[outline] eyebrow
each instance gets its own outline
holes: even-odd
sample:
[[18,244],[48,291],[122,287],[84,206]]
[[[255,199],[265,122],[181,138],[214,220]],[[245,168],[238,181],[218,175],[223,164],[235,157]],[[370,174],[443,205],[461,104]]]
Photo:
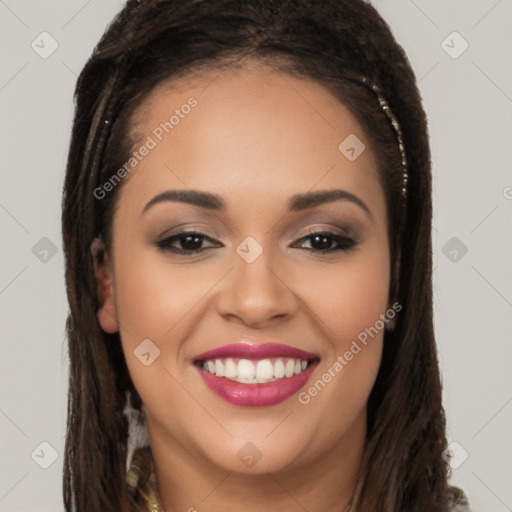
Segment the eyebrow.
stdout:
[[[357,205],[371,218],[373,217],[367,205],[357,196],[343,189],[332,189],[330,190],[316,191],[293,195],[290,199],[288,205],[289,211],[299,211],[319,206],[323,204],[339,200],[347,201]],[[173,201],[189,204],[206,209],[221,211],[226,211],[226,205],[218,195],[194,190],[168,190],[153,197],[143,208],[141,215],[155,205],[162,202]]]

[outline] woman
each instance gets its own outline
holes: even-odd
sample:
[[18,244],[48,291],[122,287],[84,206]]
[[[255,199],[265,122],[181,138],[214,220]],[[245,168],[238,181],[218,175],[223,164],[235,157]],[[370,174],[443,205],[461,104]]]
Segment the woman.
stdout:
[[69,407],[64,472],[65,510],[336,511],[467,511],[467,502],[461,491],[449,486],[444,413],[432,321],[431,206],[430,158],[426,122],[414,75],[405,55],[374,8],[360,0],[317,2],[312,0],[222,1],[129,1],[105,33],[77,81],[75,118],[64,187],[62,220],[70,312],[67,323],[70,359]]

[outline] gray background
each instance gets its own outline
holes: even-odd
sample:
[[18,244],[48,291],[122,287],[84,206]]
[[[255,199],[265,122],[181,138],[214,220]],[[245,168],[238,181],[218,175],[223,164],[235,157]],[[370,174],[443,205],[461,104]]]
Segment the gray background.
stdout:
[[[512,320],[512,148],[512,74],[510,63],[512,44],[512,0],[384,0],[375,3],[405,49],[418,78],[430,124],[434,178],[435,317],[450,438],[455,456],[452,482],[462,487],[469,495],[476,512],[512,512]],[[123,3],[118,0],[0,0],[1,67],[0,76],[0,150],[1,174],[0,207],[1,244],[0,307],[1,314],[0,399],[0,511],[62,511],[61,486],[62,458],[66,413],[67,367],[64,327],[67,306],[63,281],[63,262],[60,234],[60,198],[72,118],[72,95],[76,77],[108,23]],[[51,50],[51,38],[39,35],[46,30],[59,45],[55,52],[44,59],[39,54]]]

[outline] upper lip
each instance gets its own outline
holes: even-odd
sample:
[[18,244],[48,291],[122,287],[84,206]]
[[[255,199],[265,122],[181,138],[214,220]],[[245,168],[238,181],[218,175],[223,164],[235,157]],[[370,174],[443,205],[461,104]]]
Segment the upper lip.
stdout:
[[193,362],[225,358],[239,358],[252,359],[256,360],[275,357],[286,357],[305,360],[319,358],[317,354],[283,344],[274,342],[268,342],[256,344],[252,342],[245,341],[241,341],[209,350],[193,357]]

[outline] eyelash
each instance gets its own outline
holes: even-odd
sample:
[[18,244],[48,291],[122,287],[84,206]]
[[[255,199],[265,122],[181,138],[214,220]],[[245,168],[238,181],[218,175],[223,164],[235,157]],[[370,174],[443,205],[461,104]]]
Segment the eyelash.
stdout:
[[[340,251],[348,252],[358,244],[354,239],[328,231],[313,231],[296,241],[299,242],[317,236],[322,236],[331,239],[338,244],[338,247],[333,249],[322,250],[310,248],[305,248],[308,250],[317,253],[325,254]],[[214,247],[192,250],[177,249],[171,245],[174,241],[191,236],[195,238],[199,238],[213,242],[213,240],[207,236],[199,232],[193,231],[183,231],[157,242],[156,245],[162,250],[181,255],[192,255],[201,253]]]

